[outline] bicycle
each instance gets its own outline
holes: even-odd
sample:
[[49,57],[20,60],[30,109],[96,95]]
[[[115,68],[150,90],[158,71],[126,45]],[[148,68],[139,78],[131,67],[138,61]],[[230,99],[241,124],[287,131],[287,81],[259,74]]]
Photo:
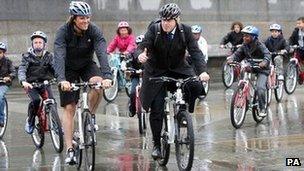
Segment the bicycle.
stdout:
[[290,95],[291,94],[294,92],[297,86],[298,81],[300,83],[298,84],[303,84],[304,80],[304,70],[303,72],[302,67],[304,60],[302,59],[301,58],[299,52],[296,50],[298,49],[302,48],[301,47],[297,45],[293,46],[290,47],[294,49],[293,55],[290,59],[289,63],[287,65],[285,72],[285,82],[284,86],[286,93]]
[[[254,63],[255,64],[250,64],[248,60],[247,62],[241,64],[236,62],[233,63],[236,65],[240,65],[242,78],[243,79],[239,80],[238,85],[235,90],[232,97],[231,101],[230,112],[230,116],[232,125],[237,129],[241,127],[245,119],[246,113],[249,109],[251,109],[253,116],[254,120],[258,123],[259,123],[265,118],[259,115],[258,99],[256,85],[256,76],[252,78],[252,70],[259,70],[260,68],[256,63],[260,61],[256,60],[254,61],[250,61]],[[268,108],[267,101],[266,102],[265,107]],[[266,94],[266,101],[268,97]]]
[[[4,119],[4,123],[3,127],[0,127],[0,139],[2,139],[5,133],[7,127],[8,119],[8,105],[6,97],[4,96],[3,100],[4,110],[4,116],[3,114]],[[2,79],[4,78],[0,78],[0,83],[7,83]]]
[[109,58],[109,66],[111,67],[112,77],[113,83],[111,87],[103,90],[104,92],[103,94],[104,98],[107,102],[111,102],[115,100],[118,94],[119,89],[119,85],[122,84],[125,88],[125,90],[128,96],[129,96],[131,83],[130,82],[126,82],[126,80],[124,77],[123,69],[122,68],[126,65],[124,61],[125,60],[128,58],[127,56],[121,53],[117,53],[119,54],[111,54]]
[[[167,90],[165,100],[165,113],[163,121],[163,126],[161,136],[161,152],[162,158],[156,161],[160,164],[158,165],[164,166],[168,163],[170,152],[170,145],[175,143],[176,153],[176,157],[178,165],[179,170],[191,170],[193,162],[194,152],[194,133],[192,119],[190,115],[187,110],[188,106],[184,99],[183,89],[186,84],[191,81],[197,80],[197,77],[191,77],[184,79],[178,79],[162,76],[164,77],[156,77],[149,79],[158,82],[163,82],[165,83],[174,82],[177,88],[176,91],[171,94]],[[174,103],[173,104],[173,113],[170,112],[170,102]],[[188,150],[189,154],[185,154],[184,150]]]
[[[274,90],[275,98],[277,102],[281,102],[282,98],[283,98],[284,80],[278,80],[279,72],[278,74],[278,69],[276,65],[270,64],[270,73],[268,79],[267,87],[268,93],[267,103],[268,105],[271,103],[272,95],[272,90]],[[271,52],[269,53],[273,56],[284,55],[284,53],[278,52]]]
[[[35,117],[35,121],[34,130],[31,136],[35,146],[39,149],[43,147],[45,139],[45,132],[50,132],[51,137],[52,141],[55,151],[59,153],[62,152],[63,148],[63,134],[62,127],[60,119],[58,115],[55,99],[50,99],[48,96],[47,90],[45,88],[42,98],[38,111]],[[42,82],[35,82],[31,83],[34,89],[35,88],[41,88],[49,86],[56,84],[56,80],[46,80]],[[31,110],[30,108],[28,112]]]
[[[222,63],[222,81],[224,85],[226,88],[230,88],[235,81],[239,79],[240,75],[240,69],[238,65],[234,66],[233,65],[227,64],[227,59]],[[226,46],[223,48],[227,49],[230,49],[230,52],[227,54],[227,58],[231,55],[232,55],[234,51],[236,51],[239,46],[240,48],[240,45],[236,45],[238,46]]]
[[83,151],[84,149],[85,170],[94,170],[95,168],[95,147],[97,143],[96,134],[96,130],[98,130],[99,129],[95,126],[95,122],[89,109],[88,102],[88,93],[89,89],[99,89],[102,87],[101,83],[95,83],[84,82],[80,83],[71,83],[72,91],[77,91],[82,88],[82,93],[81,100],[77,103],[77,107],[74,118],[77,123],[76,126],[73,137],[73,143],[75,151],[77,168],[80,169],[82,164],[82,157]]
[[142,70],[140,69],[137,70],[133,68],[129,67],[125,70],[128,72],[133,75],[134,74],[135,76],[135,74],[139,76],[139,82],[136,87],[135,94],[135,105],[136,113],[138,118],[139,130],[140,135],[143,135],[145,133],[146,127],[146,113],[142,106],[140,98],[140,93],[142,82]]

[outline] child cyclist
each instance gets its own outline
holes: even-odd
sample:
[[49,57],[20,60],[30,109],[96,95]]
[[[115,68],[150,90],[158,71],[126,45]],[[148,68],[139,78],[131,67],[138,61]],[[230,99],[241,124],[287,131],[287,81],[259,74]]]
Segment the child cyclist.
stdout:
[[8,91],[12,81],[15,77],[16,76],[16,72],[11,60],[8,59],[5,55],[5,54],[7,50],[7,46],[2,42],[0,42],[0,78],[3,79],[3,82],[0,82],[0,127],[3,127],[4,125],[4,97],[7,92]]
[[[271,33],[271,37],[270,35],[265,42],[265,46],[267,47],[270,52],[279,52],[285,54],[288,52],[289,48],[289,47],[286,41],[283,36],[282,31],[282,27],[278,24],[275,23],[270,25],[269,29]],[[275,66],[277,66],[277,70],[279,74],[278,78],[279,80],[283,80],[284,79],[283,72],[283,56],[281,55],[275,55],[277,56],[272,55],[272,60]]]
[[258,37],[259,35],[259,31],[256,27],[252,26],[247,26],[242,29],[242,33],[244,34],[243,38],[244,42],[241,47],[236,50],[228,59],[227,63],[231,63],[235,61],[239,62],[245,59],[249,60],[252,59],[261,59],[261,61],[263,61],[258,64],[260,68],[260,69],[253,70],[253,72],[257,73],[257,93],[259,101],[259,107],[260,111],[259,116],[263,117],[267,115],[266,106],[266,100],[265,96],[266,92],[266,85],[269,73],[270,73],[269,65],[271,60],[271,57],[269,52],[265,45],[259,41]]
[[[132,117],[136,114],[135,98],[136,94],[136,86],[137,86],[139,82],[139,77],[141,76],[137,74],[133,74],[129,77],[131,77],[131,89],[129,105],[129,116]],[[131,59],[132,60],[128,63],[127,67],[130,67],[137,70],[141,69],[141,65],[138,61],[137,56],[135,53],[132,53],[130,57]],[[143,41],[144,37],[144,35],[140,35],[136,37],[136,43],[137,45]]]
[[38,88],[33,88],[31,83],[36,82],[42,82],[45,80],[50,80],[54,78],[53,59],[53,55],[46,50],[47,36],[43,31],[37,31],[32,34],[30,38],[32,43],[27,53],[22,54],[22,60],[18,70],[18,76],[20,83],[23,87],[28,95],[31,101],[28,107],[28,115],[25,126],[25,130],[28,134],[32,134],[34,129],[35,115],[38,112],[40,103],[40,95],[43,99],[45,95],[44,93],[46,89],[48,94],[48,98],[54,99],[52,91],[50,86]]

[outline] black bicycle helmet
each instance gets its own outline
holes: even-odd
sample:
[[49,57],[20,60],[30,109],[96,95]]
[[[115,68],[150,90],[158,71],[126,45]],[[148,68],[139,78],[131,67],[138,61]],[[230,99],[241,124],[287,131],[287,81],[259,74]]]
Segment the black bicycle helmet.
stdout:
[[170,3],[168,4],[167,4],[161,7],[160,12],[159,10],[159,14],[161,18],[162,19],[166,20],[175,19],[181,14],[181,10],[178,6],[178,5],[174,3]]

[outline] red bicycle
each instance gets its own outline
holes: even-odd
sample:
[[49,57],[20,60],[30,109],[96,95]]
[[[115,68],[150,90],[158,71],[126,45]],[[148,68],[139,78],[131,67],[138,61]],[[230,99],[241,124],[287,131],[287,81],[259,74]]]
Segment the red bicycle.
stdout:
[[128,72],[130,72],[131,75],[135,75],[139,76],[139,82],[137,86],[136,85],[135,98],[136,113],[138,117],[139,131],[139,132],[141,135],[145,133],[146,127],[146,113],[142,106],[140,98],[140,94],[142,83],[142,71],[141,69],[137,70],[133,68],[129,67],[125,70]]
[[[256,76],[252,77],[252,70],[257,69],[259,69],[259,66],[257,65],[258,61],[253,61],[249,63],[248,64],[248,60],[246,63],[242,63],[242,65],[238,63],[233,64],[241,66],[242,79],[240,80],[239,81],[235,91],[232,97],[231,102],[230,112],[231,120],[232,125],[237,129],[241,127],[245,119],[246,113],[248,109],[251,109],[253,116],[254,120],[258,123],[262,121],[264,117],[259,115],[258,99],[256,85]],[[266,103],[266,109],[268,106],[266,101]],[[267,100],[267,95],[266,98]]]
[[[62,152],[63,148],[63,134],[62,129],[61,122],[58,115],[56,103],[54,99],[50,99],[48,96],[47,90],[46,89],[44,94],[43,92],[42,99],[43,99],[40,104],[40,106],[37,113],[35,117],[35,124],[33,133],[31,134],[33,142],[37,148],[42,148],[44,144],[45,136],[45,132],[50,132],[51,138],[55,149],[58,153]],[[36,82],[32,83],[33,88],[40,88],[49,86],[56,83],[55,79],[50,81],[46,80],[40,83]]]
[[295,90],[297,86],[297,83],[302,84],[303,84],[304,80],[304,71],[302,70],[302,66],[304,62],[304,61],[301,57],[298,50],[301,47],[297,45],[293,46],[290,47],[294,50],[293,56],[290,60],[285,71],[285,90],[287,94],[292,94]]

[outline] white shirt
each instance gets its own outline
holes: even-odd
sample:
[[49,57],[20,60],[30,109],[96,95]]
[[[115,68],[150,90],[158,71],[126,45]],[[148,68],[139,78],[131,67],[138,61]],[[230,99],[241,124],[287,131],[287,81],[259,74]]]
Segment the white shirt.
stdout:
[[201,50],[205,57],[205,60],[207,64],[208,58],[208,45],[206,40],[201,36],[200,37],[198,41],[197,41],[199,49]]

